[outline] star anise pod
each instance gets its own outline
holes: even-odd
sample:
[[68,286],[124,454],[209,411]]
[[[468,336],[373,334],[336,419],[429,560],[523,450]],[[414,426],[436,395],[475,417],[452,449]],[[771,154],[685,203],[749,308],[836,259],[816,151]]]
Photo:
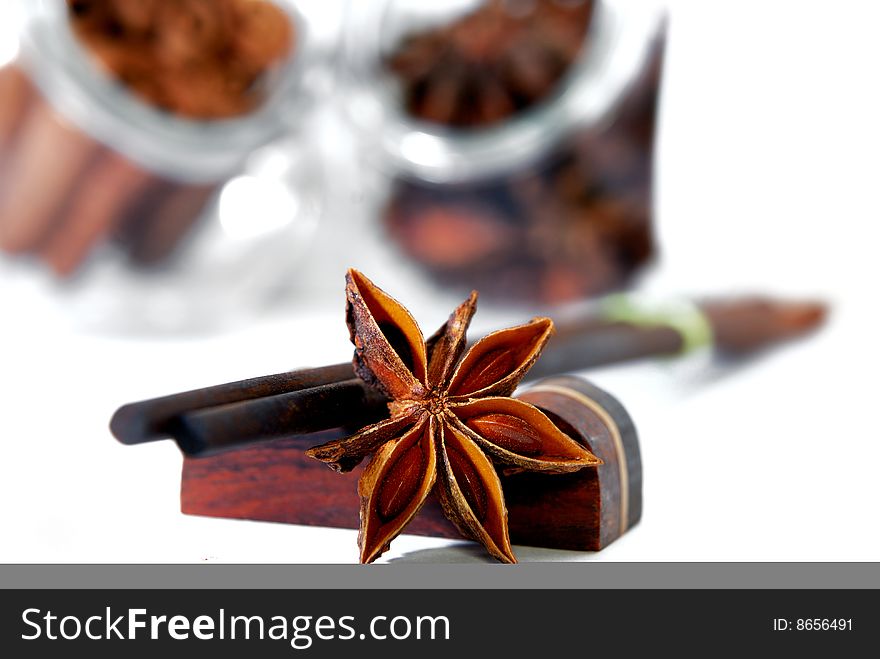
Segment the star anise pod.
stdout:
[[390,397],[390,418],[366,427],[353,436],[310,449],[307,453],[339,471],[349,471],[371,453],[373,458],[358,482],[361,501],[359,544],[363,564],[377,559],[418,511],[434,488],[446,515],[466,535],[482,543],[491,555],[503,562],[516,562],[509,542],[507,516],[501,484],[493,462],[508,469],[561,473],[601,464],[599,459],[557,428],[549,418],[532,405],[509,397],[541,352],[554,329],[550,318],[536,318],[529,323],[489,334],[466,351],[466,332],[476,308],[476,291],[454,311],[444,326],[427,341],[409,311],[360,273],[351,269],[347,275],[347,321],[355,348],[354,366],[360,377]]
[[401,78],[407,110],[413,115],[428,121],[459,127],[478,127],[493,124],[538,103],[552,93],[558,83],[566,74],[582,49],[591,19],[594,3],[590,0],[487,0],[472,12],[444,25],[409,35],[390,56],[387,66]]

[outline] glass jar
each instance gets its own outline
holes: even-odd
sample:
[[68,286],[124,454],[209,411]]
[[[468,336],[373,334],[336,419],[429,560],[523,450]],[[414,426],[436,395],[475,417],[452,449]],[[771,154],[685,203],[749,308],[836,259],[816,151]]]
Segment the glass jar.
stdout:
[[[374,193],[382,198],[385,237],[438,281],[463,291],[478,287],[484,297],[507,303],[553,304],[578,300],[627,286],[655,254],[651,217],[653,139],[665,32],[662,2],[611,0],[453,0],[443,3],[422,3],[411,0],[386,0],[375,3],[350,3],[340,63],[346,115],[359,136],[362,162],[377,174]],[[538,89],[530,97],[522,89]]]
[[185,329],[214,327],[261,305],[291,278],[298,257],[308,245],[321,203],[321,185],[306,153],[300,148],[295,120],[312,102],[310,73],[322,58],[305,14],[288,0],[274,2],[295,38],[285,57],[268,68],[261,85],[266,90],[262,99],[244,114],[202,118],[164,110],[144,100],[96,66],[94,49],[83,43],[73,28],[69,4],[58,0],[26,0],[17,4],[21,25],[19,58],[0,75],[19,78],[21,114],[14,138],[0,148],[8,174],[0,195],[0,249],[6,253],[6,266],[39,271],[60,300],[75,307],[85,323],[124,329]]

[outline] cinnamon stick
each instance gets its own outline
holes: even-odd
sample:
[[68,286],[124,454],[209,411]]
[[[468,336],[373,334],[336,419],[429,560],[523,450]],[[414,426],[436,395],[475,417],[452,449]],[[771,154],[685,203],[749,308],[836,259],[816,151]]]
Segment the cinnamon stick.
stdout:
[[150,185],[154,178],[152,174],[116,153],[105,151],[100,158],[90,169],[86,179],[77,189],[66,212],[64,221],[52,234],[41,253],[44,260],[59,276],[69,276],[83,263],[93,248],[107,237],[122,218],[126,210]]
[[[153,208],[158,215],[143,215],[152,195],[161,189],[158,178],[103,147],[85,133],[67,124],[34,90],[26,76],[16,65],[0,69],[0,166],[0,249],[9,253],[39,255],[59,276],[73,275],[95,246],[117,230],[128,214],[143,218],[131,255],[137,263],[152,264],[170,253],[199,216],[216,186],[168,186],[169,195]],[[98,3],[94,0],[67,0],[72,27],[101,65],[129,88],[157,106],[198,119],[226,118],[251,112],[267,93],[265,74],[291,52],[295,38],[293,22],[284,9],[261,0],[116,0]]]
[[201,217],[203,210],[218,187],[217,185],[193,185],[172,183],[159,204],[152,205],[149,213],[136,218],[138,226],[132,226],[127,247],[129,257],[133,263],[144,266],[155,265],[170,256]]
[[51,229],[58,214],[91,161],[99,153],[99,147],[92,139],[74,127],[62,122],[46,102],[41,101],[30,112],[11,155],[14,165],[8,169],[5,192],[0,200],[0,249],[13,253],[29,252],[38,248]]
[[2,161],[5,151],[9,148],[22,121],[33,92],[31,85],[24,73],[15,64],[0,68],[0,98],[2,102],[0,106],[0,161]]

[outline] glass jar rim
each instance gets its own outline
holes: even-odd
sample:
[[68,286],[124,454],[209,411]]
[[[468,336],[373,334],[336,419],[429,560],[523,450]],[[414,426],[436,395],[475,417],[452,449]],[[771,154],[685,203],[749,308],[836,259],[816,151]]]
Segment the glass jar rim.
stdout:
[[297,105],[303,101],[303,54],[309,42],[305,21],[291,0],[271,0],[289,16],[296,33],[295,46],[277,70],[272,72],[268,95],[256,110],[242,117],[204,121],[172,115],[142,101],[122,85],[100,71],[73,32],[65,3],[54,0],[18,0],[22,15],[21,54],[22,62],[46,98],[63,117],[94,138],[158,175],[189,183],[204,183],[222,180],[237,171],[252,151],[280,136],[288,130]]
[[395,175],[439,184],[454,183],[503,175],[538,160],[573,132],[607,120],[646,60],[664,15],[662,0],[596,0],[584,48],[554,95],[498,124],[479,130],[457,130],[415,118],[407,114],[390,90],[391,84],[376,84],[377,68],[381,68],[382,24],[394,0],[384,0],[375,4],[351,0],[347,14],[340,67],[345,89],[343,105],[348,119]]

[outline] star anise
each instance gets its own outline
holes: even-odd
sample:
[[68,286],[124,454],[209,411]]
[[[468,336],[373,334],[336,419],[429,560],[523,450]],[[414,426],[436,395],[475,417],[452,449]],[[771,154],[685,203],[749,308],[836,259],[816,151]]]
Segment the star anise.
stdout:
[[538,103],[552,93],[581,51],[588,31],[594,4],[591,0],[486,0],[477,9],[447,24],[409,35],[389,57],[388,66],[402,81],[406,107],[411,114],[424,120],[459,127],[478,127],[493,124]]
[[358,483],[361,502],[359,545],[361,562],[368,563],[380,556],[418,511],[434,488],[446,515],[466,535],[482,543],[491,555],[503,562],[516,562],[508,537],[507,514],[501,484],[493,462],[507,469],[561,473],[601,464],[599,459],[558,429],[548,417],[531,405],[509,397],[540,353],[554,330],[550,318],[535,318],[529,323],[489,334],[466,351],[466,332],[476,308],[476,291],[456,309],[442,328],[427,341],[409,311],[360,273],[351,269],[347,275],[347,321],[355,348],[354,367],[360,377],[390,397],[390,418],[366,427],[353,436],[312,448],[307,453],[339,471],[349,471],[371,453],[373,457]]

